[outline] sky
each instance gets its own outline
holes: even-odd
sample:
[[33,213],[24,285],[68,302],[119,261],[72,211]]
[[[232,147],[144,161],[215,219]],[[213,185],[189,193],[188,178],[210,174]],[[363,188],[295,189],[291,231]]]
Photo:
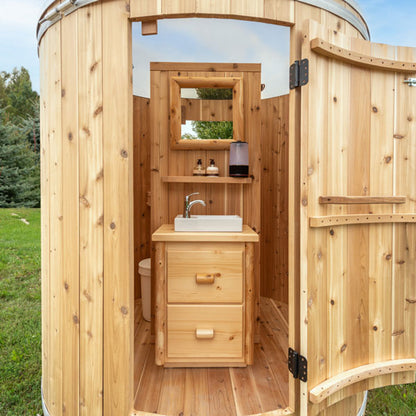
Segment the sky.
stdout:
[[[141,37],[139,23],[133,26],[134,94],[148,96],[148,83],[137,83],[138,79],[148,78],[148,61],[196,61],[219,62],[262,62],[262,80],[266,85],[263,97],[279,95],[286,92],[287,86],[282,80],[287,79],[289,36],[288,28],[251,22],[199,19],[159,20],[159,36]],[[39,90],[39,62],[37,54],[36,26],[44,0],[0,0],[0,71],[11,71],[22,66],[28,69],[31,76],[34,89]],[[357,0],[363,11],[364,16],[369,26],[372,41],[404,46],[416,46],[416,0]]]

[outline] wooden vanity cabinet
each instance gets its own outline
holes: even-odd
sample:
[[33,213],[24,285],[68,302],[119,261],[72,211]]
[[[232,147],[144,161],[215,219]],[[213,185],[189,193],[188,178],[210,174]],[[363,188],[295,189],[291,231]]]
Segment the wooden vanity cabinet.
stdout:
[[254,243],[258,241],[258,235],[245,225],[242,233],[203,233],[173,232],[173,225],[163,225],[152,235],[155,246],[155,255],[156,303],[155,308],[156,364],[173,367],[185,367],[245,366],[253,362],[254,305],[256,296],[253,259]]

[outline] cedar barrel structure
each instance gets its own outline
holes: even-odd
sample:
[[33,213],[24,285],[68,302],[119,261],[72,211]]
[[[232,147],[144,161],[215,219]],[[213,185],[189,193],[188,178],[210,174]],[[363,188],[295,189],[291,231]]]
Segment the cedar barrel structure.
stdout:
[[[410,79],[416,76],[416,49],[370,43],[367,27],[356,0],[64,0],[46,2],[38,27],[41,72],[42,278],[42,395],[46,415],[200,415],[356,415],[360,410],[367,390],[386,385],[415,382],[416,361],[416,91]],[[154,364],[154,340],[150,326],[140,318],[140,289],[135,289],[137,261],[151,255],[151,232],[180,212],[183,195],[197,189],[211,204],[204,213],[240,213],[261,239],[255,250],[257,331],[253,366],[237,369],[165,369]],[[301,78],[288,95],[260,101],[259,66],[240,64],[190,64],[152,63],[152,97],[132,97],[131,22],[141,21],[143,32],[154,31],[157,20],[181,17],[240,19],[290,27],[290,62],[301,61],[300,70],[293,69],[293,80]],[[192,166],[199,151],[206,160],[214,155],[221,169],[226,169],[228,150],[169,150],[169,78],[196,72],[202,76],[240,77],[244,86],[243,121],[247,142],[251,143],[250,164],[253,176],[248,183],[189,184],[183,166]],[[287,347],[294,349],[289,358],[292,366],[308,372],[295,379],[287,370]]]

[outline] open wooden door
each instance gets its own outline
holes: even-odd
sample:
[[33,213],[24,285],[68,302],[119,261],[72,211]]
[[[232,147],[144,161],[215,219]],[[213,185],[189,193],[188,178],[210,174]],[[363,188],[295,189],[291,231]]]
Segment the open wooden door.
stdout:
[[307,358],[308,369],[307,382],[301,382],[301,414],[313,415],[346,397],[358,392],[386,385],[415,382],[416,364],[415,326],[416,318],[416,89],[404,81],[416,76],[416,49],[387,46],[347,37],[309,21],[305,31],[302,57],[309,60],[309,82],[301,89],[301,216],[300,256],[301,302],[301,354]]

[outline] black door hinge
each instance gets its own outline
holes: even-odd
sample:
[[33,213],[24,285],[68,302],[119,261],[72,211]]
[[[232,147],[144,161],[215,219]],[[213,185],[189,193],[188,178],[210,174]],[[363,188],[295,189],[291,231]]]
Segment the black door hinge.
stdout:
[[290,90],[307,84],[309,79],[309,63],[308,59],[304,59],[300,61],[295,61],[290,67]]
[[298,378],[305,383],[307,380],[307,359],[291,348],[289,348],[288,357],[288,366],[289,370],[293,375],[294,379]]

